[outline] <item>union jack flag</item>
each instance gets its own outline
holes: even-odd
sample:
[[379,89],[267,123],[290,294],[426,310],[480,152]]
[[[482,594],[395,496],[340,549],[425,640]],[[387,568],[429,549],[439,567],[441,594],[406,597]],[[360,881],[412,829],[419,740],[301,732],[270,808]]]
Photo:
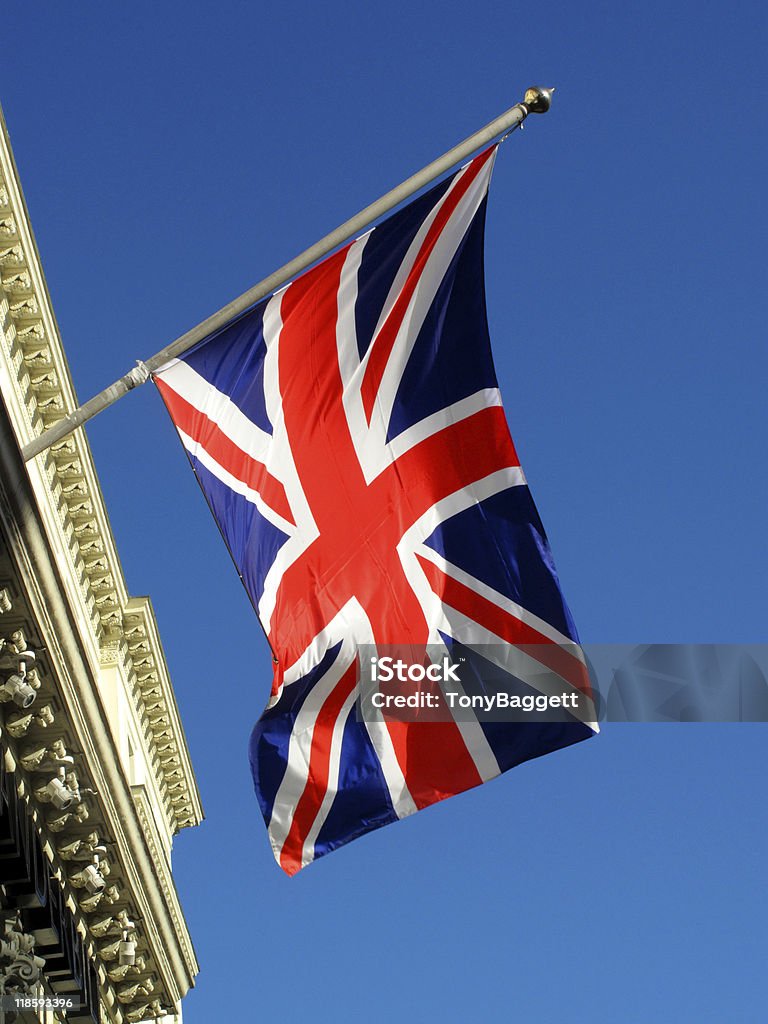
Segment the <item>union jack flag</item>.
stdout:
[[359,690],[355,658],[361,645],[556,645],[564,684],[584,691],[583,658],[541,525],[506,424],[490,352],[483,285],[483,239],[487,190],[497,148],[491,147],[450,177],[161,370],[154,377],[274,652],[274,677],[270,701],[252,733],[251,760],[255,786],[276,859],[288,875],[358,836],[487,780],[521,762],[586,738],[593,729],[583,721],[514,724],[474,721],[364,721],[354,712]]

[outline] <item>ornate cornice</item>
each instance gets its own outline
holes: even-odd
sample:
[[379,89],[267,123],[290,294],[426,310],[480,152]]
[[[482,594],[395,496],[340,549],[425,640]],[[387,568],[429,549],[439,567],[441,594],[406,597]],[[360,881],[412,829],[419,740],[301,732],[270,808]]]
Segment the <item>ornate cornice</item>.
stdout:
[[[182,995],[159,923],[147,905],[147,895],[133,865],[136,850],[113,816],[105,815],[100,796],[105,794],[88,752],[77,749],[69,716],[71,709],[54,684],[53,666],[61,661],[50,647],[40,658],[30,662],[32,618],[8,571],[8,564],[0,558],[0,572],[9,585],[3,588],[11,606],[0,618],[0,751],[6,771],[12,773],[14,789],[27,808],[26,814],[38,834],[53,877],[62,890],[70,911],[75,917],[89,957],[97,964],[102,1003],[113,1024],[147,1019],[158,1006],[174,1007]],[[180,955],[191,978],[197,970],[197,963],[154,818],[141,786],[132,794],[136,814]],[[14,696],[18,687],[8,685],[9,676],[21,678],[35,692],[35,701],[25,708]],[[136,955],[132,963],[120,961],[121,942],[136,941]]]
[[[37,465],[29,471],[41,501],[48,503],[60,548],[67,556],[83,618],[88,622],[97,658],[118,656],[144,733],[149,758],[156,773],[171,834],[202,820],[202,809],[154,616],[149,599],[129,597],[86,436],[81,428],[36,460]],[[23,445],[78,405],[26,209],[4,123],[0,135],[0,330],[3,342],[2,356],[9,394],[4,394],[19,445]]]
[[[25,665],[24,681],[37,691],[33,706],[22,709],[8,694],[0,718],[0,734],[48,858],[88,943],[89,953],[100,962],[99,975],[111,1021],[139,1021],[155,1016],[160,1006],[174,1006],[190,985],[198,966],[170,872],[167,836],[202,820],[201,804],[150,600],[129,596],[85,434],[81,429],[24,468],[12,442],[0,445],[0,519],[9,530],[9,559],[0,558],[0,632],[17,650],[12,631],[19,628],[45,649],[39,670]],[[2,441],[11,441],[5,412],[18,445],[24,444],[77,404],[4,126],[0,115],[0,387],[2,391]],[[113,677],[115,668],[144,751],[151,786],[131,788],[110,723],[100,680]],[[135,965],[115,961],[128,922],[135,923],[139,944]],[[53,808],[51,781],[55,776],[75,794],[78,799],[62,811]],[[107,882],[101,892],[89,892],[89,866],[101,873]]]
[[149,848],[155,862],[159,867],[159,872],[162,889],[175,926],[180,937],[184,956],[186,961],[191,964],[195,963],[195,953],[184,925],[183,914],[167,863],[162,851],[162,844],[155,825],[145,796],[140,787],[135,787],[134,798]]

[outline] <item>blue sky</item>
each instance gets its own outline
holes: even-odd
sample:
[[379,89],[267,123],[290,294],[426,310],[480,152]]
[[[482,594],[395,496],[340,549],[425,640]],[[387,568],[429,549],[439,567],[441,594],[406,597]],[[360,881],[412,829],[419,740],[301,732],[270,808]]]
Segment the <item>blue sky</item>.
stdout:
[[[766,642],[766,382],[764,225],[759,197],[765,182],[766,11],[759,3],[529,4],[507,3],[263,4],[37,3],[5,11],[0,93],[78,394],[84,400],[521,97],[532,82],[557,85],[554,108],[503,145],[492,182],[487,235],[487,290],[492,339],[508,417],[581,634],[586,642]],[[758,725],[608,725],[599,738],[520,767],[499,780],[358,841],[289,880],[275,866],[251,790],[246,740],[269,692],[270,666],[262,636],[157,396],[148,386],[94,421],[88,431],[130,588],[153,597],[208,816],[203,826],[178,837],[173,863],[203,970],[184,1007],[187,1024],[216,1020],[521,1021],[531,1024],[761,1021],[766,929],[765,727]]]

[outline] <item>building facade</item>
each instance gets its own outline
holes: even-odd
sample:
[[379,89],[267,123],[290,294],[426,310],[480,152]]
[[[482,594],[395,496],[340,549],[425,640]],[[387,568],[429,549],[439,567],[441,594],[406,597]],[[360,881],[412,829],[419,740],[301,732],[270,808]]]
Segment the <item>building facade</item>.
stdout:
[[0,1022],[65,1019],[76,1024],[158,1021],[180,1023],[181,1003],[199,968],[171,873],[171,846],[178,831],[201,822],[202,808],[151,604],[128,593],[87,440],[81,429],[26,465],[19,449],[77,404],[5,127],[0,116],[0,600]]

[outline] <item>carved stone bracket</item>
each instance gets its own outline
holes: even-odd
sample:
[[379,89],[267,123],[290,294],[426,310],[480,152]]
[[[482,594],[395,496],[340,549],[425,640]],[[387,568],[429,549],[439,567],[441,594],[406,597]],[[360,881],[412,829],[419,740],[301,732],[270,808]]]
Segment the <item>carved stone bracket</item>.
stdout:
[[128,1007],[125,1016],[126,1020],[132,1024],[137,1024],[140,1022],[156,1020],[166,1015],[166,1011],[157,999],[150,1003],[138,1003]]

